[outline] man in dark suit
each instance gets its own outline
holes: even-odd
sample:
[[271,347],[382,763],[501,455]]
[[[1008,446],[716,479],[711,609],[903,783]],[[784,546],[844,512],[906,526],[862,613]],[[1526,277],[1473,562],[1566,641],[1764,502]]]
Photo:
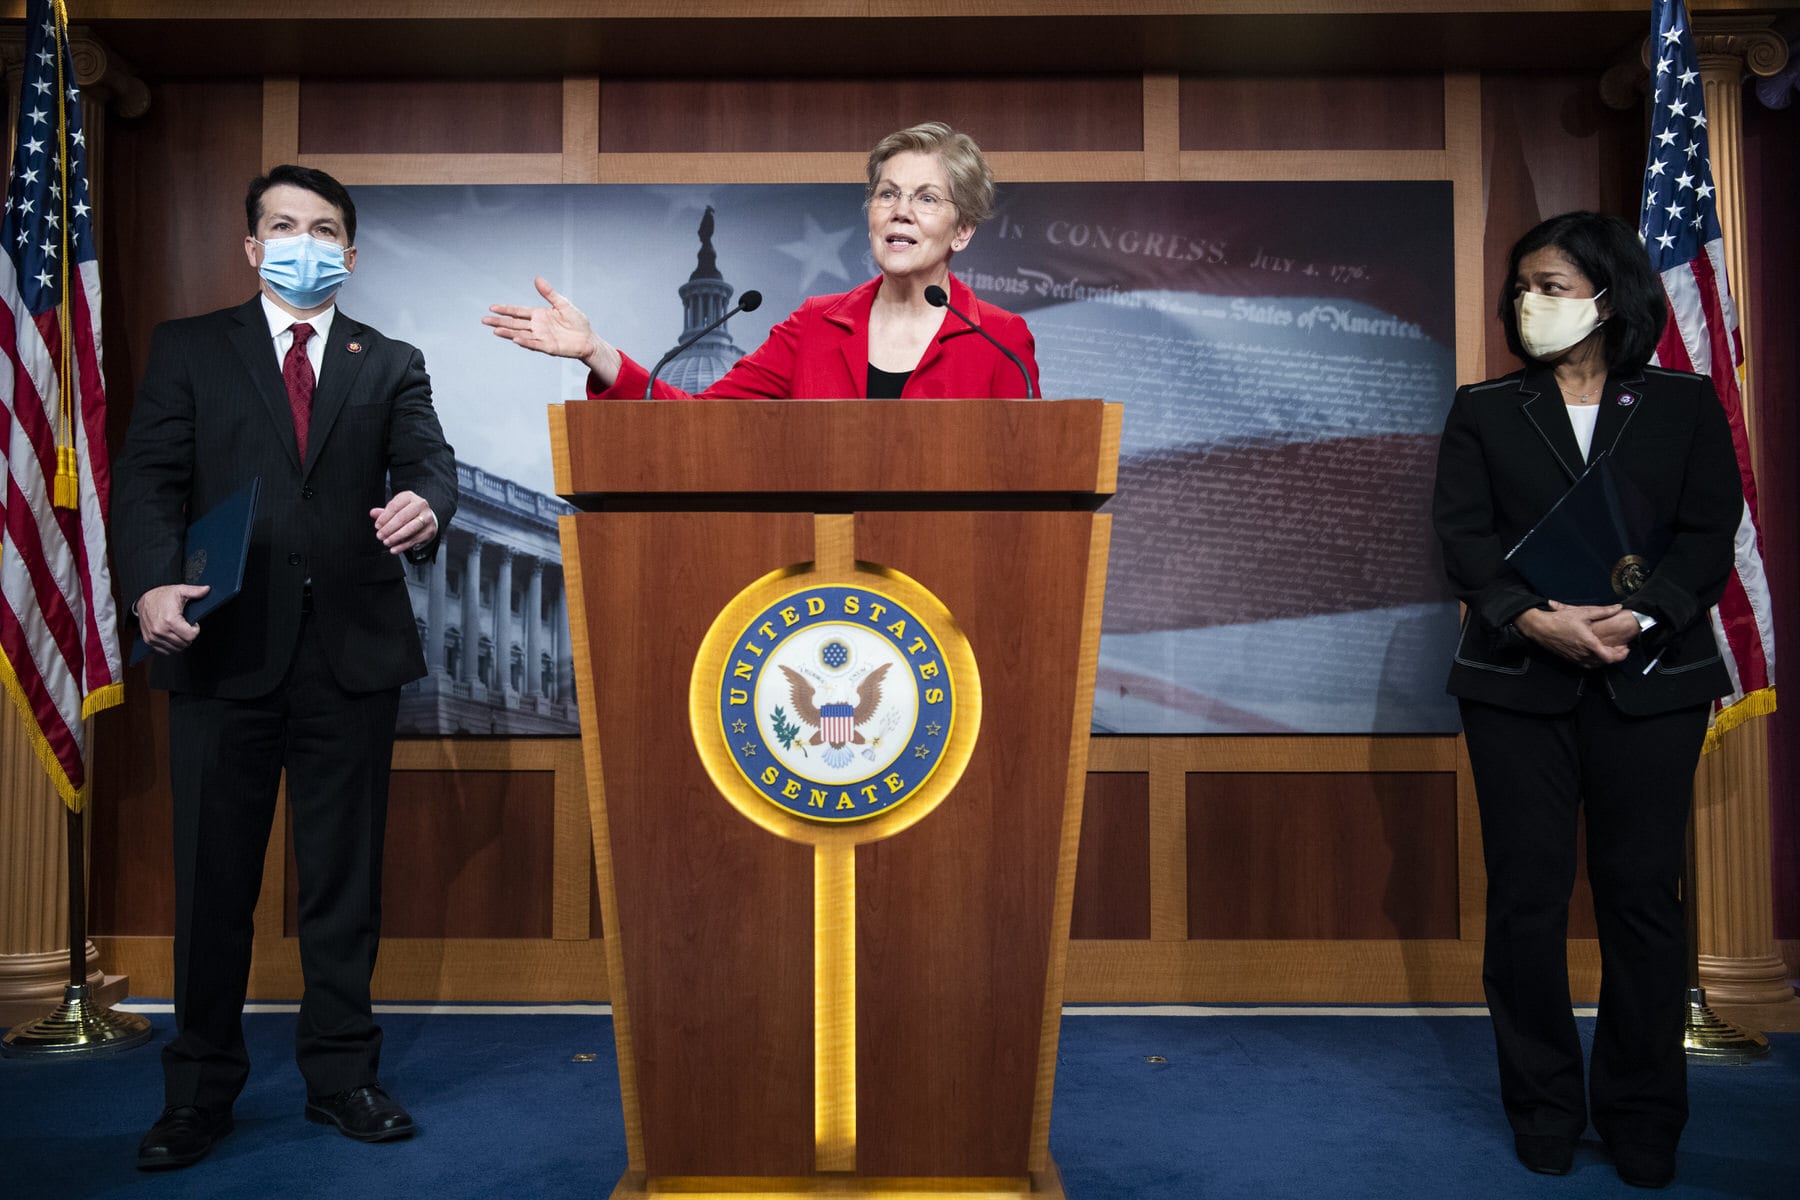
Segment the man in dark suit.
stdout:
[[[308,1092],[305,1116],[365,1142],[410,1137],[414,1121],[379,1085],[380,1028],[373,1023],[369,988],[379,940],[382,854],[389,772],[400,686],[426,673],[400,560],[430,561],[457,503],[455,460],[438,423],[421,354],[336,310],[334,293],[356,265],[354,204],[340,183],[320,171],[282,165],[249,185],[245,253],[261,280],[260,294],[241,306],[159,326],[115,474],[112,533],[118,578],[153,658],[151,685],[168,689],[177,919],[174,942],[176,1036],[163,1050],[166,1108],[140,1145],[136,1164],[144,1170],[191,1165],[232,1129],[232,1107],[249,1074],[241,1020],[251,956],[252,921],[279,780],[285,770],[298,873],[298,922],[304,981],[295,1052]],[[241,593],[195,626],[183,607],[207,590],[183,582],[185,527],[256,475],[262,481]]]

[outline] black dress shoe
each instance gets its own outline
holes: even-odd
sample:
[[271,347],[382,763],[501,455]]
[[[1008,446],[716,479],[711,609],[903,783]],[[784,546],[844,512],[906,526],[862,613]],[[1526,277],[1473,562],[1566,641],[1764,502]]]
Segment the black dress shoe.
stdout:
[[1668,1144],[1621,1141],[1610,1145],[1618,1175],[1625,1183],[1641,1188],[1660,1189],[1665,1187],[1673,1180],[1676,1169],[1676,1147]]
[[139,1170],[156,1170],[185,1167],[202,1159],[217,1142],[233,1130],[233,1121],[230,1113],[217,1114],[197,1106],[171,1106],[165,1108],[154,1125],[141,1141],[137,1152],[136,1165]]
[[1575,1138],[1549,1134],[1515,1134],[1515,1152],[1520,1162],[1534,1172],[1553,1175],[1566,1175],[1572,1167]]
[[379,1084],[369,1084],[324,1097],[309,1097],[305,1111],[306,1118],[314,1123],[335,1125],[346,1137],[365,1142],[379,1142],[408,1138],[415,1132],[415,1123],[404,1107],[390,1097]]

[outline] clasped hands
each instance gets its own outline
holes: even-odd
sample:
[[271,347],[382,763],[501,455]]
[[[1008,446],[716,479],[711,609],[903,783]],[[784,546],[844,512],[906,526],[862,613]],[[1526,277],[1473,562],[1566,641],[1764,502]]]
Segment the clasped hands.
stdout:
[[1596,606],[1574,606],[1551,600],[1549,609],[1528,609],[1513,620],[1516,627],[1535,643],[1582,667],[1597,667],[1621,662],[1628,656],[1630,643],[1639,636],[1641,629],[1635,613],[1619,604]]
[[[186,604],[208,594],[211,587],[204,585],[172,584],[150,589],[140,598],[134,608],[143,640],[156,652],[166,654],[178,653],[186,649],[200,633],[200,626],[185,619]],[[401,491],[393,496],[385,506],[368,510],[374,533],[391,554],[399,554],[430,541],[437,535],[438,521],[428,502],[412,491]]]

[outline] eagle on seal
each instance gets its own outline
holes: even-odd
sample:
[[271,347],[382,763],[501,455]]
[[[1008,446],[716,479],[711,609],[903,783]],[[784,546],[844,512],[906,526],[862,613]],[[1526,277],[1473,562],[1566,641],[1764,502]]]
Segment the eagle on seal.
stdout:
[[857,729],[873,718],[881,702],[883,679],[891,664],[883,663],[865,674],[845,693],[841,687],[815,687],[812,680],[786,665],[780,667],[789,682],[791,700],[798,717],[816,730],[807,744],[826,746],[822,756],[830,766],[843,767],[851,761],[854,753],[846,748],[852,744],[863,744],[867,740]]

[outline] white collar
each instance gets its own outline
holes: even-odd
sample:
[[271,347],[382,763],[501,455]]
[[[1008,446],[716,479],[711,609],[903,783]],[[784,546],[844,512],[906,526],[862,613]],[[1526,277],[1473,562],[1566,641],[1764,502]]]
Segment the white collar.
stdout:
[[293,325],[302,321],[310,325],[323,345],[329,334],[336,311],[335,303],[318,313],[304,319],[295,317],[279,306],[265,293],[259,295],[272,339],[288,332]]

